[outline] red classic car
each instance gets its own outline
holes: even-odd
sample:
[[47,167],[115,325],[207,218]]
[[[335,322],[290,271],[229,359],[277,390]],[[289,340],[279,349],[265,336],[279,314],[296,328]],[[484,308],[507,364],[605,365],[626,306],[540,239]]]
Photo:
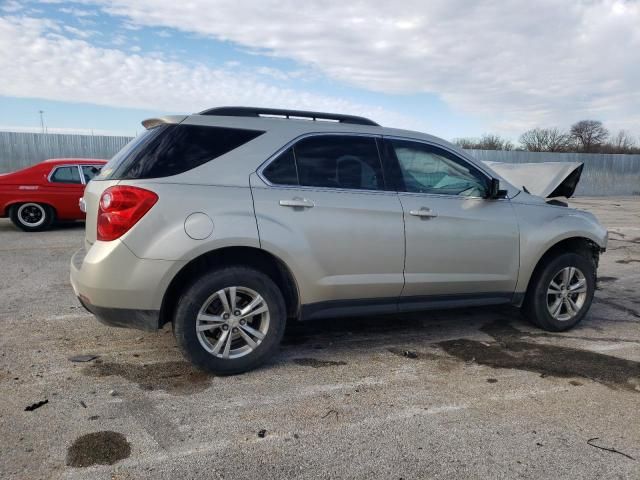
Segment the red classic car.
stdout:
[[49,227],[57,220],[82,220],[86,216],[80,209],[79,202],[83,194],[85,186],[100,170],[107,161],[96,159],[63,158],[65,159],[51,159],[13,173],[0,174],[0,218],[9,217],[17,227],[25,231],[39,231]]

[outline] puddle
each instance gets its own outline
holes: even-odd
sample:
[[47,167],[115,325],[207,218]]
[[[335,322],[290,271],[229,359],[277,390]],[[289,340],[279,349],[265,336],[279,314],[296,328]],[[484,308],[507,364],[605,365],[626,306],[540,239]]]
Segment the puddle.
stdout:
[[309,338],[304,336],[298,335],[289,334],[288,336],[286,333],[281,343],[282,346],[295,346],[304,344],[308,342]]
[[[533,332],[522,332],[521,336],[531,338],[548,338],[571,339],[588,341],[593,342],[629,343],[640,343],[640,339],[634,338],[606,337],[603,336],[593,337],[582,335],[574,335],[570,333]],[[602,329],[591,328],[597,331],[602,331]]]
[[623,359],[605,354],[561,346],[532,343],[520,339],[528,335],[504,323],[496,322],[485,326],[481,330],[493,337],[496,342],[483,342],[467,339],[461,339],[444,341],[437,344],[447,353],[461,360],[497,368],[515,369],[539,373],[544,376],[551,376],[561,378],[581,377],[597,382],[614,389],[622,389],[640,393],[640,362]]
[[84,368],[83,373],[95,377],[118,376],[137,384],[144,390],[162,390],[172,394],[184,395],[196,393],[206,390],[210,385],[211,376],[192,367],[189,363],[177,361],[147,364],[113,363],[107,362],[93,364]]
[[458,363],[444,356],[429,352],[418,351],[404,348],[393,347],[388,349],[389,352],[402,357],[413,360],[420,360],[433,361],[441,371],[449,372],[457,366]]
[[129,457],[131,452],[131,446],[123,434],[111,431],[102,431],[87,434],[77,438],[67,451],[66,465],[73,467],[86,467],[97,464],[102,465],[112,465],[118,461]]
[[618,280],[618,277],[608,276],[601,276],[597,278],[598,283],[605,283],[612,282]]
[[598,297],[593,300],[597,303],[604,304],[615,309],[626,313],[638,318],[640,318],[640,312],[633,309],[620,304],[612,300],[611,300]]
[[314,368],[319,368],[335,366],[340,366],[348,364],[343,361],[320,360],[313,358],[297,358],[292,361],[297,364],[302,366],[306,366]]
[[388,351],[396,355],[410,359],[423,360],[438,360],[442,358],[435,354],[426,352],[420,352],[415,350],[400,348],[393,347],[388,349]]

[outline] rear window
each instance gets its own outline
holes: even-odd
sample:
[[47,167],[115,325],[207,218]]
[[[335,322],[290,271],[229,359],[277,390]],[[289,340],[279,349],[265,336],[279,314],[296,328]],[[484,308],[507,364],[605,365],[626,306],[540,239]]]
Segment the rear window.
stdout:
[[100,174],[96,179],[137,179],[167,177],[185,172],[227,153],[256,138],[264,132],[260,131],[240,129],[187,125],[163,125],[147,131],[130,142],[107,163]]

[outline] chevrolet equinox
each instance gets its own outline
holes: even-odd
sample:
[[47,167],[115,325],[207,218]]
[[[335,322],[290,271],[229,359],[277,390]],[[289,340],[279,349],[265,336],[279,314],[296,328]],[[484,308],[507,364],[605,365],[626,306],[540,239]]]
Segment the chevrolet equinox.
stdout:
[[[71,284],[80,302],[104,324],[155,331],[171,321],[177,344],[188,359],[200,368],[219,374],[234,374],[256,367],[276,352],[288,319],[308,319],[416,311],[437,308],[507,304],[518,305],[529,320],[545,330],[562,331],[573,327],[585,316],[593,299],[599,254],[606,248],[607,233],[592,214],[528,193],[526,186],[514,185],[494,167],[479,161],[450,143],[423,133],[385,128],[363,117],[313,112],[223,106],[187,116],[168,116],[143,121],[146,130],[119,151],[87,186],[81,203],[86,211],[86,239],[71,261]],[[572,195],[580,171],[556,188],[554,197]]]

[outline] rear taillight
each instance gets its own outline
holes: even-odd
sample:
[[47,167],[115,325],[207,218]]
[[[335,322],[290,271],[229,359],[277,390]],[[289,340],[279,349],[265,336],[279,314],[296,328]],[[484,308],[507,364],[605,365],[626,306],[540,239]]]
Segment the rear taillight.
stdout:
[[158,196],[154,192],[137,187],[127,186],[114,186],[105,190],[100,198],[97,222],[97,239],[103,241],[111,241],[120,237],[125,233],[145,215],[158,200]]

